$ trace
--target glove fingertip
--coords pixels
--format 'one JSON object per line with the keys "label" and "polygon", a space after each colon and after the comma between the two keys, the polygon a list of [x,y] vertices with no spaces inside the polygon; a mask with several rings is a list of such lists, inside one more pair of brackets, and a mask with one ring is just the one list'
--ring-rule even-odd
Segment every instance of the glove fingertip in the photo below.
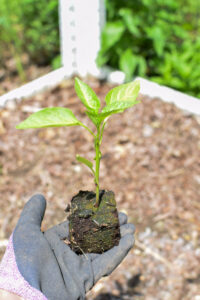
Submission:
{"label": "glove fingertip", "polygon": [[128,218],[126,214],[122,212],[119,212],[118,216],[119,220],[119,224],[122,225],[127,223],[127,220]]}
{"label": "glove fingertip", "polygon": [[127,234],[131,234],[133,235],[135,231],[135,227],[132,223],[128,223],[128,224],[121,225],[120,228],[121,237],[125,236]]}
{"label": "glove fingertip", "polygon": [[39,194],[35,194],[31,197],[27,203],[27,205],[33,201],[37,201],[39,205],[40,204],[43,208],[46,208],[46,200],[44,196],[42,194],[38,193]]}
{"label": "glove fingertip", "polygon": [[40,226],[46,209],[46,200],[42,194],[34,194],[30,199],[25,205],[20,217],[18,224],[25,223],[33,223]]}
{"label": "glove fingertip", "polygon": [[134,235],[132,234],[125,234],[127,235],[123,236],[120,242],[120,245],[123,249],[124,250],[130,251],[134,244]]}

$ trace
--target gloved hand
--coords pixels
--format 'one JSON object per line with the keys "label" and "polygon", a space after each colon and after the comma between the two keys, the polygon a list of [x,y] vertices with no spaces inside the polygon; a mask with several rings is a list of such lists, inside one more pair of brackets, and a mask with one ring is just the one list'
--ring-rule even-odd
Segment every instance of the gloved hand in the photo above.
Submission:
{"label": "gloved hand", "polygon": [[95,283],[103,276],[108,275],[115,269],[127,254],[132,247],[134,242],[134,226],[131,224],[127,224],[127,218],[125,214],[119,213],[121,235],[121,239],[119,245],[102,254],[90,254],[76,255],[64,241],[68,236],[68,220],[55,226],[43,233],[40,229],[46,207],[46,199],[41,195],[35,195],[28,201],[23,210],[17,225],[11,237],[6,251],[0,266],[0,288],[14,293],[26,299],[40,300],[77,300],[85,299],[85,293],[92,288]]}

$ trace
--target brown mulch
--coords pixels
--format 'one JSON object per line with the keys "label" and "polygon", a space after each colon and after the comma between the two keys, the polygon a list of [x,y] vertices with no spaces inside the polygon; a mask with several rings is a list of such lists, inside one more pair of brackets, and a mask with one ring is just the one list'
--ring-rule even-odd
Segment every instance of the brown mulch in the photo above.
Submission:
{"label": "brown mulch", "polygon": [[[101,187],[115,192],[119,210],[125,211],[129,217],[129,221],[134,223],[136,227],[136,244],[124,261],[110,276],[101,280],[88,295],[88,300],[134,299],[139,300],[182,300],[200,299],[200,162],[200,119],[178,109],[174,105],[140,95],[141,103],[123,113],[111,117],[105,130],[102,146],[102,156],[100,177]],[[64,82],[54,89],[17,104],[10,102],[5,109],[0,110],[0,241],[9,237],[18,219],[24,205],[31,195],[37,192],[43,193],[48,201],[48,205],[43,226],[43,230],[65,219],[65,209],[72,196],[80,190],[94,190],[93,179],[88,170],[75,160],[75,154],[85,155],[89,159],[93,159],[94,151],[91,136],[87,131],[80,127],[66,128],[52,128],[37,130],[17,131],[14,126],[27,117],[33,109],[49,106],[68,106],[83,123],[93,126],[85,115],[83,106],[74,93],[73,80]],[[102,99],[111,86],[105,83],[101,83],[88,77],[88,82],[95,90]]]}

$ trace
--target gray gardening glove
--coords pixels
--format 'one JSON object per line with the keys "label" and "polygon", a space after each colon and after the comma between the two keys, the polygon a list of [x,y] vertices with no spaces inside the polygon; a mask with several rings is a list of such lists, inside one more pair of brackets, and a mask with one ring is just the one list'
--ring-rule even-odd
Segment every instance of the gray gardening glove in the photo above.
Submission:
{"label": "gray gardening glove", "polygon": [[[67,238],[69,230],[67,221],[55,226],[43,233],[40,229],[46,207],[46,199],[41,195],[34,195],[27,203],[24,208],[17,225],[13,233],[12,240],[16,264],[21,275],[33,290],[39,292],[41,297],[34,296],[30,298],[23,293],[16,292],[16,294],[23,296],[27,299],[39,299],[60,300],[70,300],[85,299],[85,293],[91,289],[94,285],[102,276],[109,275],[120,263],[132,247],[134,242],[134,226],[131,224],[127,224],[127,218],[125,214],[119,213],[121,235],[121,239],[119,245],[114,247],[110,250],[102,254],[91,254],[79,255],[75,254],[63,240]],[[20,290],[24,291],[23,285]]]}

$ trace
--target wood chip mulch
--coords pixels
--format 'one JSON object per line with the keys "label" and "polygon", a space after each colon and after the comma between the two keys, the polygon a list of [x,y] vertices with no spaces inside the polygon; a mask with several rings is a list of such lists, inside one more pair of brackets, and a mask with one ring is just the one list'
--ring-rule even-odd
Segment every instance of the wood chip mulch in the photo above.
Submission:
{"label": "wood chip mulch", "polygon": [[[124,211],[128,214],[130,222],[134,222],[136,229],[136,240],[135,245],[122,264],[108,277],[101,280],[88,295],[87,300],[133,299],[138,300],[200,300],[200,119],[180,110],[173,105],[159,100],[140,95],[141,103],[121,114],[114,115],[110,118],[106,127],[102,144],[102,156],[100,177],[101,187],[115,192],[119,210]],[[81,121],[92,127],[90,122],[85,115],[83,106],[75,94],[72,80],[68,80],[51,90],[17,104],[13,102],[8,103],[5,109],[0,109],[0,241],[8,238],[15,226],[24,205],[31,195],[35,193],[43,193],[48,201],[48,205],[42,230],[66,219],[64,210],[72,197],[80,190],[94,190],[93,179],[88,170],[76,161],[75,154],[85,155],[88,159],[93,159],[94,153],[92,139],[89,133],[81,127],[18,131],[14,126],[27,117],[33,111],[48,106],[62,106],[70,108]],[[88,78],[87,82],[93,87],[102,100],[112,85]],[[5,248],[0,248],[1,257]]]}

